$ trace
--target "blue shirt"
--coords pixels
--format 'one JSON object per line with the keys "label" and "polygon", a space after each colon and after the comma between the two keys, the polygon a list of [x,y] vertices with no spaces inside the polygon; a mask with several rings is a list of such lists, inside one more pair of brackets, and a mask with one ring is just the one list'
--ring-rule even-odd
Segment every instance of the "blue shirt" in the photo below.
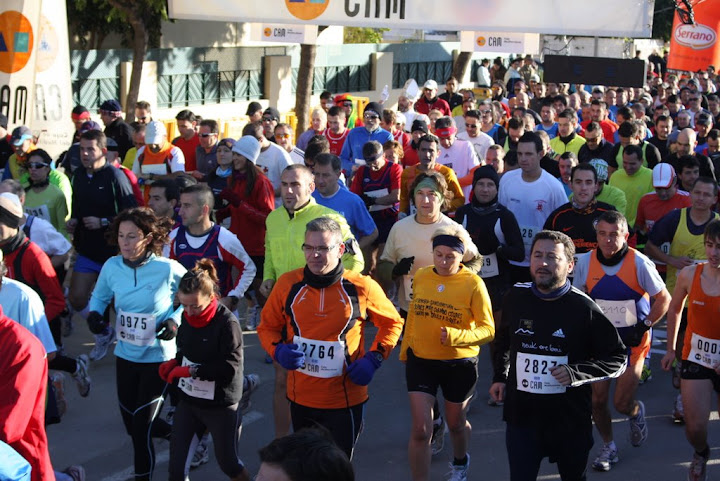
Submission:
{"label": "blue shirt", "polygon": [[[156,326],[171,317],[179,326],[183,307],[174,310],[173,302],[179,283],[186,270],[181,264],[176,261],[151,255],[147,262],[136,268],[131,268],[123,262],[122,256],[111,257],[103,266],[90,300],[89,310],[102,313],[114,297],[117,312],[123,311],[127,313],[154,315]],[[156,340],[149,346],[139,346],[122,340],[119,335],[115,351],[116,356],[133,362],[144,363],[162,362],[173,358],[176,353],[176,340],[166,341]]]}
{"label": "blue shirt", "polygon": [[349,132],[342,149],[340,157],[342,162],[342,167],[349,179],[352,175],[352,168],[355,163],[355,159],[364,159],[362,152],[364,144],[370,141],[378,141],[382,146],[385,142],[394,140],[392,134],[383,128],[379,128],[370,133],[364,126],[354,128]]}
{"label": "blue shirt", "polygon": [[41,341],[47,353],[54,353],[57,349],[52,336],[42,300],[32,288],[18,281],[2,276],[2,285],[0,289],[0,304],[5,315],[27,329]]}
{"label": "blue shirt", "polygon": [[552,139],[558,135],[558,125],[556,121],[551,127],[547,128],[546,129],[542,123],[536,125],[536,131],[542,130],[546,132],[548,135],[550,139]]}
{"label": "blue shirt", "polygon": [[318,204],[325,206],[334,210],[341,214],[346,220],[352,232],[356,239],[372,234],[376,230],[376,225],[369,213],[362,199],[357,195],[346,189],[338,189],[336,193],[328,197],[323,197],[316,189],[312,194]]}

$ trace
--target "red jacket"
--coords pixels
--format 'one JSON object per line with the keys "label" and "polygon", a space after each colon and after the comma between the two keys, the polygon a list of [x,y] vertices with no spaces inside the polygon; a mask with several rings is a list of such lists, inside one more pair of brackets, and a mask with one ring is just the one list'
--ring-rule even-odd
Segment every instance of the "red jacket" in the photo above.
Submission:
{"label": "red jacket", "polygon": [[43,481],[55,478],[49,454],[45,425],[45,406],[48,377],[48,371],[45,350],[41,342],[26,329],[3,314],[0,306],[0,374],[0,434],[0,439],[14,449],[29,462],[32,468],[31,481]]}
{"label": "red jacket", "polygon": [[24,283],[34,289],[41,297],[45,306],[46,318],[50,321],[58,317],[66,308],[64,295],[55,271],[48,257],[39,246],[29,240],[21,232],[22,240],[18,240],[18,244],[10,253],[7,245],[3,249],[5,260],[5,264],[8,270],[8,277]]}
{"label": "red jacket", "polygon": [[234,193],[241,197],[243,201],[237,207],[230,205],[229,210],[231,222],[229,230],[237,236],[250,256],[265,256],[265,242],[266,228],[265,221],[268,215],[275,207],[273,186],[265,175],[258,173],[254,188],[250,196],[246,195],[246,180],[232,179],[230,187]]}
{"label": "red jacket", "polygon": [[423,95],[415,104],[415,108],[416,112],[428,115],[431,110],[436,109],[442,112],[442,116],[452,116],[452,114],[448,103],[444,100],[437,97],[433,103],[429,103]]}

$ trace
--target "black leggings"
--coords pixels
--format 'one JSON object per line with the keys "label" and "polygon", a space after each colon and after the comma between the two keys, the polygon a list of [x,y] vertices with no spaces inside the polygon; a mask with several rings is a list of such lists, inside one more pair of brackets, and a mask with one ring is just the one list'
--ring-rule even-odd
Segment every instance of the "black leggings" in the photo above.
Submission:
{"label": "black leggings", "polygon": [[121,415],[127,434],[131,436],[134,450],[135,481],[151,481],[155,460],[155,454],[152,437],[169,438],[171,427],[163,420],[158,417],[165,392],[166,384],[159,376],[158,369],[160,363],[139,363],[126,360],[118,357],[116,364],[116,377],[118,397]]}
{"label": "black leggings", "polygon": [[291,401],[290,405],[293,430],[296,432],[303,428],[311,428],[320,425],[328,430],[336,444],[345,452],[349,459],[352,459],[353,449],[363,425],[364,403],[347,408],[333,409],[322,409],[306,407]]}
{"label": "black leggings", "polygon": [[185,481],[185,467],[189,449],[194,436],[202,437],[202,433],[206,428],[212,435],[215,456],[221,471],[230,478],[234,478],[241,474],[244,467],[238,456],[238,445],[242,428],[242,416],[237,403],[226,407],[201,407],[191,404],[181,397],[174,415],[170,448],[169,473],[169,481]]}
{"label": "black leggings", "polygon": [[77,370],[77,363],[75,359],[60,354],[60,348],[62,347],[61,324],[60,317],[57,317],[49,322],[50,329],[54,341],[58,349],[55,358],[48,363],[49,369],[67,372],[73,375]]}

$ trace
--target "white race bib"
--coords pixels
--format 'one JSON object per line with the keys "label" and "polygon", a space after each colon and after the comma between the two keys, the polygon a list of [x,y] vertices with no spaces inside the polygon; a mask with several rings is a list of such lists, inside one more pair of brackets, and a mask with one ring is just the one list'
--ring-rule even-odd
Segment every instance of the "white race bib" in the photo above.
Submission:
{"label": "white race bib", "polygon": [[596,299],[596,302],[604,314],[616,328],[621,328],[628,327],[638,324],[636,305],[634,300],[610,300]]}
{"label": "white race bib", "polygon": [[521,234],[523,239],[523,242],[529,252],[529,248],[532,244],[534,237],[542,228],[537,226],[529,225],[520,225]]}
{"label": "white race bib", "polygon": [[497,257],[496,252],[491,254],[483,255],[483,262],[482,267],[480,273],[480,277],[485,278],[494,277],[499,275],[499,269]]}
{"label": "white race bib", "polygon": [[[202,399],[213,400],[215,393],[215,381],[211,381],[189,378],[179,378],[178,387],[184,392],[190,396]],[[182,366],[193,366],[194,364],[185,357],[183,357]]]}
{"label": "white race bib", "polygon": [[530,354],[518,352],[516,359],[517,390],[537,394],[553,394],[564,393],[567,387],[562,385],[549,373],[555,366],[567,364],[568,356],[553,356]]}
{"label": "white race bib", "polygon": [[341,341],[323,341],[305,338],[300,336],[294,336],[293,343],[298,345],[305,355],[305,365],[297,370],[307,375],[320,378],[328,378],[342,376],[345,362],[345,342]]}
{"label": "white race bib", "polygon": [[406,300],[409,302],[412,300],[413,282],[414,276],[408,275],[404,275],[403,278],[404,287],[405,295]]}
{"label": "white race bib", "polygon": [[116,328],[118,340],[139,346],[145,346],[152,345],[155,341],[156,337],[156,323],[155,316],[151,314],[135,313],[118,310],[116,320]]}
{"label": "white race bib", "polygon": [[164,162],[159,164],[141,164],[141,174],[165,175],[169,174],[168,173],[168,165]]}
{"label": "white race bib", "polygon": [[715,369],[718,364],[720,364],[720,340],[712,339],[701,336],[693,332],[692,337],[692,347],[688,357],[689,362],[690,361],[711,369]]}
{"label": "white race bib", "polygon": [[26,214],[41,218],[51,223],[51,219],[49,209],[46,204],[41,205],[32,207],[25,206],[24,210]]}
{"label": "white race bib", "polygon": [[[387,196],[389,192],[387,188],[377,190],[364,192],[365,195],[369,197],[376,198]],[[392,207],[391,205],[379,205],[375,204],[375,205],[370,206],[369,211],[372,212],[388,209]]]}

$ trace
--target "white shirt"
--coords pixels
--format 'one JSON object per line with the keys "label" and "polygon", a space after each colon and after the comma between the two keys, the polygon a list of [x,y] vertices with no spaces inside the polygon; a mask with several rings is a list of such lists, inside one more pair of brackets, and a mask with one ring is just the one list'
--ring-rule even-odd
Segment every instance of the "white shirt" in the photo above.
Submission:
{"label": "white shirt", "polygon": [[477,70],[478,86],[483,87],[490,87],[491,83],[491,79],[489,69],[481,64]]}
{"label": "white shirt", "polygon": [[[31,225],[29,238],[36,244],[50,257],[57,255],[63,255],[70,251],[72,247],[71,243],[63,236],[59,233],[51,223],[39,217],[34,217]],[[27,223],[27,214],[24,215]]]}
{"label": "white shirt", "polygon": [[494,144],[493,138],[478,129],[478,135],[475,137],[470,137],[466,131],[457,135],[458,139],[470,142],[473,146],[480,162],[484,163],[490,146]]}
{"label": "white shirt", "polygon": [[521,262],[510,261],[511,264],[519,266],[529,266],[531,244],[536,233],[541,231],[547,218],[557,208],[567,203],[567,197],[561,182],[542,169],[540,178],[530,183],[522,179],[522,169],[506,172],[501,178],[499,188],[499,202],[510,210],[515,216],[520,227],[526,252],[525,259]]}
{"label": "white shirt", "polygon": [[[471,143],[467,141],[456,138],[453,144],[447,149],[441,146],[437,161],[440,164],[452,168],[459,179],[469,174],[472,169],[480,164],[477,154]],[[469,202],[472,186],[468,185],[462,189],[465,196],[466,202]]]}
{"label": "white shirt", "polygon": [[[285,168],[293,163],[289,154],[281,147],[274,143],[270,143],[269,147],[264,151],[261,150],[256,162],[257,166],[261,167],[275,189],[279,189],[281,182],[281,176],[282,172]],[[276,200],[276,206],[278,205],[279,197]]]}

